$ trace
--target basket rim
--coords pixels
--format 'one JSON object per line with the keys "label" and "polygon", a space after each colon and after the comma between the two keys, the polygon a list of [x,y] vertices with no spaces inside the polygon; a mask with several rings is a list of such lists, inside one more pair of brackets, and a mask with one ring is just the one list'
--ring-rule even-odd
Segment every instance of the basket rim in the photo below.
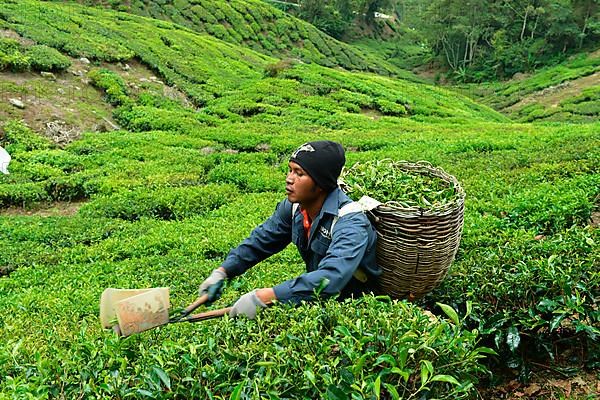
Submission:
{"label": "basket rim", "polygon": [[[462,186],[455,176],[448,173],[441,167],[435,167],[429,161],[423,160],[416,161],[398,160],[394,160],[390,158],[384,158],[376,161],[381,162],[389,162],[392,167],[400,169],[404,171],[409,170],[413,172],[425,173],[431,176],[435,176],[449,183],[453,184],[456,191],[456,195],[454,199],[442,205],[428,207],[414,206],[405,206],[395,201],[380,202],[383,203],[377,207],[372,211],[398,212],[422,215],[429,215],[450,212],[464,205],[466,194]],[[354,163],[351,167],[343,170],[342,175],[356,166],[364,163],[359,161]],[[340,177],[341,184],[346,185],[342,178]]]}

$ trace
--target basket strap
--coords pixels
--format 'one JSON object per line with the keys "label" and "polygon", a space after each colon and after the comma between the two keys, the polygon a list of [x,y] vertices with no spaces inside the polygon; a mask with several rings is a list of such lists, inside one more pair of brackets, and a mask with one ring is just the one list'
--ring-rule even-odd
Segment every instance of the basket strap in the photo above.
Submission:
{"label": "basket strap", "polygon": [[293,203],[292,206],[292,214],[291,212],[292,219],[292,221],[294,217],[296,212],[298,209],[300,204],[298,203]]}
{"label": "basket strap", "polygon": [[365,212],[364,206],[357,202],[351,202],[341,207],[338,211],[338,215],[334,217],[329,231],[333,234],[334,227],[338,220],[346,215],[353,213],[361,212]]}
{"label": "basket strap", "polygon": [[344,216],[353,213],[370,211],[374,209],[382,203],[372,198],[367,196],[363,196],[359,201],[349,203],[343,206],[338,211],[338,215],[334,217],[330,230],[331,233],[333,233],[333,229],[338,220]]}
{"label": "basket strap", "polygon": [[[371,207],[363,202],[362,203],[363,197],[357,202],[351,202],[343,206],[338,211],[338,215],[334,217],[330,229],[331,234],[333,234],[335,225],[339,219],[347,215],[360,212],[363,213],[370,210],[375,207]],[[368,279],[367,275],[363,269],[359,267],[354,273],[353,277],[362,283],[366,283]]]}

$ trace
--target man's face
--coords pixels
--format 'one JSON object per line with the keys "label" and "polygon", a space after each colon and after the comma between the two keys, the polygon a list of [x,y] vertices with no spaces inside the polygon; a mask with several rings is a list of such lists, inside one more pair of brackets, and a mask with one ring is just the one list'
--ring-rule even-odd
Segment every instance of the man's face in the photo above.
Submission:
{"label": "man's face", "polygon": [[289,171],[286,180],[286,191],[289,201],[293,203],[309,203],[317,198],[323,190],[317,186],[315,182],[297,163],[290,161],[288,165],[289,167]]}

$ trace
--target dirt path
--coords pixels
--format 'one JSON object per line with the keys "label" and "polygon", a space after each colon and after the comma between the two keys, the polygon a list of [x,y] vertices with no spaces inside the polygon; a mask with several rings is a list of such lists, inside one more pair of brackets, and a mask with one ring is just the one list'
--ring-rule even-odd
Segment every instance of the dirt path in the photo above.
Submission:
{"label": "dirt path", "polygon": [[530,104],[535,103],[541,104],[551,108],[555,108],[559,106],[561,101],[565,99],[574,97],[582,93],[582,91],[591,87],[594,86],[600,85],[600,72],[593,73],[594,74],[570,81],[564,82],[556,86],[549,87],[540,91],[527,96],[518,102],[504,109],[503,112],[508,112],[512,113],[517,111]]}

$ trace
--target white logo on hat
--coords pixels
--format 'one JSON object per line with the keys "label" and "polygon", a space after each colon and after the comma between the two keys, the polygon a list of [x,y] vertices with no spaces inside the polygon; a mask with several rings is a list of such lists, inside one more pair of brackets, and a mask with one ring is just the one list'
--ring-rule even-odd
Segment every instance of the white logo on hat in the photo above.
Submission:
{"label": "white logo on hat", "polygon": [[299,153],[303,151],[312,152],[316,151],[315,150],[313,146],[307,143],[306,143],[301,146],[292,154],[292,158],[296,158]]}

